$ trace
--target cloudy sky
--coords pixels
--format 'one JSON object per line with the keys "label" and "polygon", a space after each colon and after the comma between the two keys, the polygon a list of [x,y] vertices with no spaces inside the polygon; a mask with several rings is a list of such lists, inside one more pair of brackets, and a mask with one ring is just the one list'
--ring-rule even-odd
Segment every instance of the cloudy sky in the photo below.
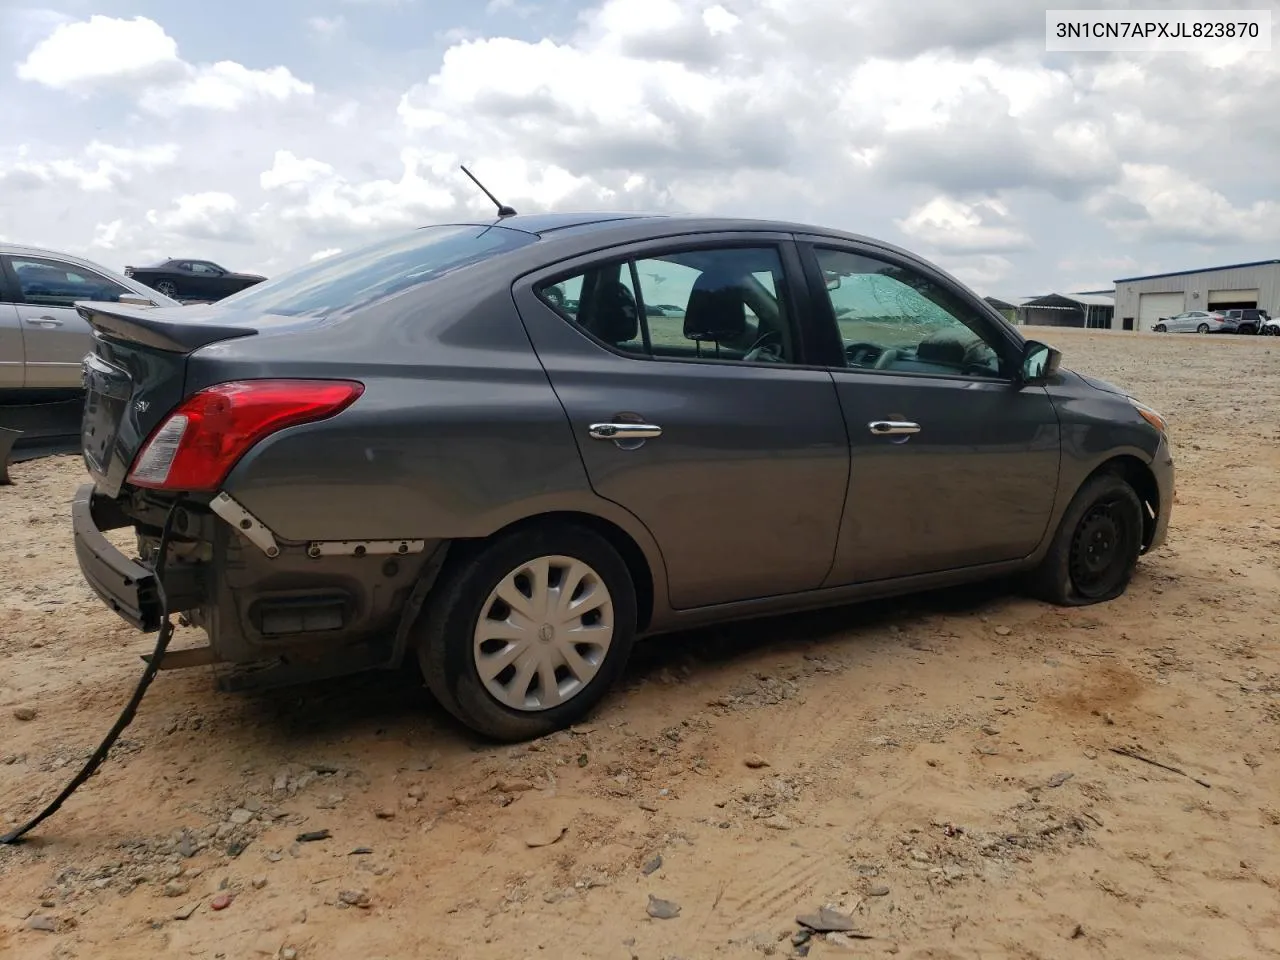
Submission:
{"label": "cloudy sky", "polygon": [[[234,268],[275,273],[329,252],[420,225],[493,210],[456,168],[464,161],[505,201],[520,209],[632,209],[756,215],[822,223],[879,237],[920,251],[988,295],[1103,288],[1119,276],[1280,256],[1280,50],[1273,53],[1046,54],[1043,7],[1021,0],[385,0],[223,0],[222,4],[139,0],[0,0],[0,237],[80,253],[116,269],[165,256],[204,257]],[[1280,10],[1277,0],[1234,0],[1232,7]],[[1213,7],[1146,0],[1141,8]]]}

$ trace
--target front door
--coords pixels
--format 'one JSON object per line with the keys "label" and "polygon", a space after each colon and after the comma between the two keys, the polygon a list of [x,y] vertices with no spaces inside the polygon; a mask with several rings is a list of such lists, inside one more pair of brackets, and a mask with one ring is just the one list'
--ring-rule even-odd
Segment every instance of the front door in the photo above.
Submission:
{"label": "front door", "polygon": [[1018,559],[1032,553],[1045,535],[1055,499],[1060,455],[1060,431],[1056,413],[1044,387],[1017,388],[1013,380],[1019,359],[1017,342],[967,292],[927,268],[882,252],[824,240],[802,245],[812,286],[828,325],[838,328],[843,356],[835,362],[833,374],[850,441],[852,469],[836,560],[827,585],[867,582]]}
{"label": "front door", "polygon": [[849,468],[848,444],[831,374],[804,366],[806,346],[796,320],[804,295],[794,245],[785,236],[746,233],[636,244],[565,263],[520,282],[514,295],[534,346],[565,409],[595,493],[628,509],[653,535],[665,558],[670,605],[683,609],[817,589],[833,563]]}
{"label": "front door", "polygon": [[81,386],[82,360],[91,349],[91,329],[73,307],[77,300],[116,300],[128,291],[117,283],[79,266],[50,258],[14,255],[7,258],[7,271],[11,284],[18,292],[16,308],[24,339],[26,359],[25,386],[29,388],[77,388]]}

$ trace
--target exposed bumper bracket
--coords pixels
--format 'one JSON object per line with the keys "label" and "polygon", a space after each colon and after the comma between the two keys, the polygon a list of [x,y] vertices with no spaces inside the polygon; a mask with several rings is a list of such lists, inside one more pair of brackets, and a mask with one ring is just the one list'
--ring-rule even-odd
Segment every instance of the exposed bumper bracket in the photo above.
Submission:
{"label": "exposed bumper bracket", "polygon": [[229,524],[270,558],[278,557],[280,550],[273,533],[246,509],[225,492],[220,492],[209,504],[210,509]]}
{"label": "exposed bumper bracket", "polygon": [[313,541],[308,545],[307,556],[314,558],[325,556],[351,556],[360,557],[368,555],[404,555],[420,553],[425,550],[426,540],[403,539],[398,540]]}

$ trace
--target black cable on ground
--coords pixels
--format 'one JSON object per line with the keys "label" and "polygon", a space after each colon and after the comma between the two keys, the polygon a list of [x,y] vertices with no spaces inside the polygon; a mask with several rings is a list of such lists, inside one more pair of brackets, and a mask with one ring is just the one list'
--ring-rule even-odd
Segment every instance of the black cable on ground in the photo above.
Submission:
{"label": "black cable on ground", "polygon": [[102,742],[80,770],[55,799],[36,816],[24,825],[0,837],[0,844],[10,845],[18,843],[30,831],[57,811],[62,805],[104,762],[112,746],[134,718],[138,705],[157,672],[173,633],[173,626],[169,618],[168,600],[163,583],[164,568],[174,520],[181,501],[172,506],[166,515],[154,563],[156,586],[161,608],[160,630],[154,651],[128,703]]}

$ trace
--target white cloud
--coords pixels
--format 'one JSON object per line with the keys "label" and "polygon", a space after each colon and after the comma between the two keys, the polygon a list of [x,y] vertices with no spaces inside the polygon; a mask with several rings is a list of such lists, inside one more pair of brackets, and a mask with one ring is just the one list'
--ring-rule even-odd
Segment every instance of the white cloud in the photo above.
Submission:
{"label": "white cloud", "polygon": [[112,249],[116,244],[122,232],[124,225],[123,220],[117,219],[105,224],[100,223],[95,226],[93,239],[90,245],[95,248]]}
{"label": "white cloud", "polygon": [[233,61],[221,61],[190,71],[183,80],[168,86],[151,88],[143,95],[141,103],[144,108],[158,114],[189,107],[225,111],[234,111],[254,100],[282,102],[296,96],[308,96],[314,93],[314,86],[297,79],[286,67],[278,66],[263,70],[253,70]]}
{"label": "white cloud", "polygon": [[94,140],[83,150],[83,159],[62,157],[43,161],[31,160],[27,149],[20,148],[15,159],[9,163],[0,162],[0,181],[16,187],[46,184],[68,184],[84,191],[108,191],[130,182],[139,174],[152,172],[175,164],[180,151],[176,144],[162,144],[133,148],[113,146]]}
{"label": "white cloud", "polygon": [[183,239],[210,240],[234,240],[248,238],[247,222],[241,211],[241,205],[235,197],[225,192],[207,191],[201,193],[178,196],[171,208],[163,211],[151,210],[146,213],[147,221],[164,233]]}
{"label": "white cloud", "polygon": [[342,253],[342,248],[325,248],[314,253],[308,258],[310,262],[316,262],[336,255]]}
{"label": "white cloud", "polygon": [[148,83],[180,73],[185,66],[178,56],[176,43],[157,22],[141,17],[127,20],[95,15],[86,20],[59,24],[50,35],[35,46],[25,60],[17,66],[17,76],[59,90],[88,91],[98,84],[122,80]]}
{"label": "white cloud", "polygon": [[314,16],[307,18],[306,24],[313,34],[322,38],[331,38],[344,31],[347,25],[345,17],[339,16]]}
{"label": "white cloud", "polygon": [[1089,208],[1122,237],[1145,241],[1163,241],[1178,240],[1207,245],[1235,242],[1280,243],[1280,202],[1262,198],[1244,206],[1236,206],[1223,194],[1169,166],[1150,164],[1124,164],[1124,178],[1118,186],[1093,198]]}
{"label": "white cloud", "polygon": [[331,165],[314,159],[300,159],[289,150],[278,150],[275,154],[272,168],[262,173],[258,179],[263,190],[271,190],[304,187],[308,184],[332,179],[335,175],[335,170]]}
{"label": "white cloud", "polygon": [[983,255],[964,257],[940,257],[937,263],[963,283],[971,287],[981,296],[991,295],[1004,287],[1014,271],[1014,264],[1007,257],[994,255]]}
{"label": "white cloud", "polygon": [[298,79],[283,65],[260,70],[227,60],[198,65],[181,60],[176,42],[157,22],[140,16],[127,20],[95,15],[86,20],[61,24],[36,46],[16,70],[21,79],[88,97],[106,88],[125,87],[137,93],[141,106],[150,112],[163,114],[187,107],[226,111],[234,111],[257,98],[277,102],[314,93],[314,86]]}
{"label": "white cloud", "polygon": [[998,201],[989,199],[969,204],[940,195],[916,208],[906,217],[895,222],[905,235],[944,253],[997,253],[1021,250],[1030,246],[1031,240],[1025,233],[1010,222],[1008,210]]}

